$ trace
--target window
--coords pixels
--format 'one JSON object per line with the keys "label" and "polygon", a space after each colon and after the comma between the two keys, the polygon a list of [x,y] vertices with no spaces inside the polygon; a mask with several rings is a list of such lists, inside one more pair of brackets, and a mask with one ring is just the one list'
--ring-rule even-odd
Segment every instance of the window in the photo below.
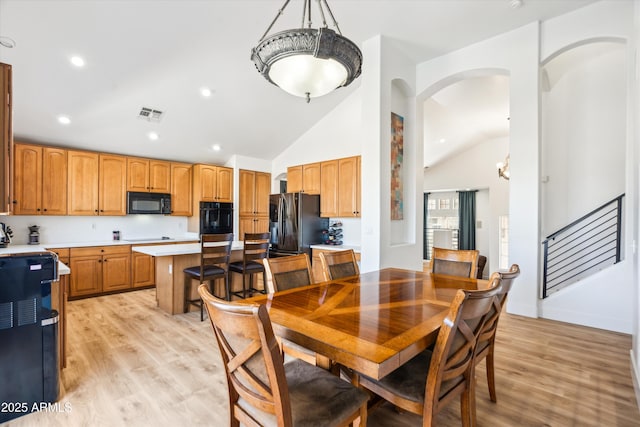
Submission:
{"label": "window", "polygon": [[458,209],[458,196],[457,192],[440,192],[436,193],[430,193],[428,199],[428,219],[425,225],[425,242],[427,259],[431,259],[432,249],[434,245],[451,249],[458,249],[459,216]]}

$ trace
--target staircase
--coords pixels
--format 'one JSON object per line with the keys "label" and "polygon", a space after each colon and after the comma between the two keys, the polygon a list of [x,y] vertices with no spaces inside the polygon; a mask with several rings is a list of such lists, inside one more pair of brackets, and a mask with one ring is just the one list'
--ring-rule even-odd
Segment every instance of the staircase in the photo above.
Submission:
{"label": "staircase", "polygon": [[625,194],[622,194],[552,234],[543,241],[543,278],[542,297],[546,298],[550,295],[605,268],[621,261],[622,202]]}

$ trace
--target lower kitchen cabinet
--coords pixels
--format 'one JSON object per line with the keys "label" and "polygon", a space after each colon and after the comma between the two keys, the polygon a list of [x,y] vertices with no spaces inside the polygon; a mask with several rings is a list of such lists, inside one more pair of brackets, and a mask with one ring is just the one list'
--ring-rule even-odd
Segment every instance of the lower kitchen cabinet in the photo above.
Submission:
{"label": "lower kitchen cabinet", "polygon": [[70,253],[70,298],[94,295],[107,292],[131,288],[131,245],[119,245],[119,246],[71,248]]}

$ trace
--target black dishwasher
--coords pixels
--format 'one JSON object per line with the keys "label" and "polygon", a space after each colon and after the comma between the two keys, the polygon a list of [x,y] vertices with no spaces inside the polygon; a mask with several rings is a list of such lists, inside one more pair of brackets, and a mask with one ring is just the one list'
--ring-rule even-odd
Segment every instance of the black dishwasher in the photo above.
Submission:
{"label": "black dishwasher", "polygon": [[16,254],[0,256],[0,342],[2,346],[0,353],[0,423],[39,409],[41,404],[55,402],[58,398],[59,391],[58,358],[58,313],[51,307],[51,282],[57,279],[57,255],[47,252]]}

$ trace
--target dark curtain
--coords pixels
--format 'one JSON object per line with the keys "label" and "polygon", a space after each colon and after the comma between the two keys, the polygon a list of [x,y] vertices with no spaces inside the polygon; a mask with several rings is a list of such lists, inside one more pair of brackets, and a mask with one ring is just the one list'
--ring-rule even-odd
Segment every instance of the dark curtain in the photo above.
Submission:
{"label": "dark curtain", "polygon": [[471,250],[475,249],[475,191],[459,191],[459,249],[464,250]]}
{"label": "dark curtain", "polygon": [[428,259],[428,242],[427,238],[428,216],[428,193],[424,193],[424,203],[423,210],[424,208],[423,221],[423,258],[424,260]]}

